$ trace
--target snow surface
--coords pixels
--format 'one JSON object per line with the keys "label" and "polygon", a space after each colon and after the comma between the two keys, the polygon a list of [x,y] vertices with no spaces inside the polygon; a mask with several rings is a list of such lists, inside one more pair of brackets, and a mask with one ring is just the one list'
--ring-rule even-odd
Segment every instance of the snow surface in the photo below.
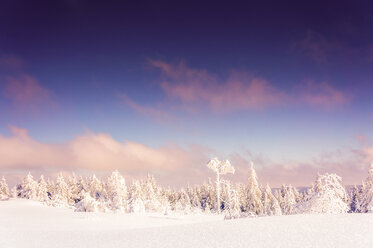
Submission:
{"label": "snow surface", "polygon": [[373,214],[355,214],[293,215],[223,220],[221,216],[211,215],[183,215],[125,214],[74,212],[70,209],[58,208],[43,205],[38,202],[22,199],[11,199],[7,201],[0,201],[0,247],[14,248],[31,247],[87,247],[91,248],[102,247],[171,247],[175,248],[184,247],[322,247],[373,247]]}

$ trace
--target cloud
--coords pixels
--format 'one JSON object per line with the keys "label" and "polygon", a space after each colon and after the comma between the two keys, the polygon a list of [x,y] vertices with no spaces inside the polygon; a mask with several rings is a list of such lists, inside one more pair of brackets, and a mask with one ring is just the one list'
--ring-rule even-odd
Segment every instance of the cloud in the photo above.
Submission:
{"label": "cloud", "polygon": [[46,107],[52,107],[56,105],[52,97],[52,92],[41,85],[36,78],[26,74],[21,75],[16,77],[8,76],[5,81],[5,86],[3,89],[3,96],[9,100],[13,106],[17,111],[26,112],[40,112],[41,109]]}
{"label": "cloud", "polygon": [[286,91],[282,91],[266,80],[262,78],[253,76],[247,72],[237,71],[231,71],[230,76],[224,81],[218,79],[218,77],[210,73],[206,69],[199,70],[187,67],[183,61],[176,64],[171,64],[157,60],[149,60],[150,64],[154,67],[160,70],[165,79],[159,84],[169,99],[180,102],[184,109],[193,110],[200,110],[202,106],[206,106],[213,111],[218,112],[253,109],[254,110],[278,106],[284,106],[292,104],[305,104],[313,107],[332,108],[343,105],[349,102],[350,98],[342,91],[325,82],[317,83],[310,81],[298,84]]}
{"label": "cloud", "polygon": [[283,103],[285,100],[285,95],[274,87],[268,82],[262,78],[250,76],[248,73],[233,72],[229,78],[223,82],[219,82],[216,76],[208,72],[204,69],[200,70],[188,68],[183,61],[175,65],[156,60],[149,60],[151,65],[160,70],[167,79],[161,83],[161,87],[169,98],[179,100],[185,106],[194,109],[204,105],[216,112],[233,110],[248,109],[259,109]]}
{"label": "cloud", "polygon": [[[125,141],[121,142],[116,140],[108,134],[90,132],[80,135],[65,143],[55,144],[42,143],[30,137],[26,129],[8,126],[12,134],[8,137],[0,135],[0,173],[20,175],[21,170],[25,173],[31,170],[37,174],[44,173],[52,175],[59,171],[82,171],[88,174],[94,173],[107,174],[116,169],[120,170],[127,178],[142,178],[148,173],[154,174],[163,185],[184,186],[188,183],[195,184],[200,184],[208,178],[215,176],[205,165],[209,158],[216,156],[216,151],[199,145],[189,145],[184,148],[174,144],[169,144],[157,147],[152,147],[132,141]],[[344,148],[316,155],[307,161],[294,161],[285,159],[274,162],[263,154],[256,154],[247,150],[244,154],[234,153],[221,159],[228,158],[236,170],[236,174],[227,176],[226,179],[246,183],[250,161],[254,161],[260,183],[264,186],[267,182],[273,187],[277,187],[283,184],[291,184],[295,186],[309,186],[314,180],[318,173],[336,173],[343,177],[343,183],[347,185],[358,184],[366,177],[368,167],[373,159],[373,147],[367,146],[353,149]]]}
{"label": "cloud", "polygon": [[246,180],[246,175],[250,161],[254,161],[256,171],[257,171],[259,182],[263,185],[268,183],[273,187],[278,187],[284,184],[291,184],[298,187],[311,185],[314,181],[318,173],[335,173],[339,175],[343,178],[343,184],[348,185],[359,184],[364,180],[367,175],[368,167],[370,164],[369,159],[373,159],[373,148],[368,148],[364,147],[356,149],[345,148],[319,154],[312,157],[307,161],[296,161],[285,159],[275,162],[270,159],[262,155],[257,155],[250,153],[241,154],[237,153],[230,155],[231,164],[235,166],[237,173],[236,177],[238,181],[242,181]]}
{"label": "cloud", "polygon": [[179,179],[188,174],[190,181],[196,181],[190,173],[194,172],[208,160],[208,154],[210,150],[198,145],[191,145],[185,149],[174,144],[170,144],[154,148],[135,142],[128,141],[120,142],[112,138],[109,134],[97,133],[89,133],[78,136],[68,142],[60,144],[48,144],[37,141],[28,135],[27,130],[12,126],[8,126],[12,134],[10,137],[0,136],[0,170],[43,170],[48,171],[71,170],[109,171],[117,169],[128,175],[146,175],[146,173],[153,173],[168,181],[175,183],[174,180]]}
{"label": "cloud", "polygon": [[311,106],[317,106],[329,108],[333,108],[338,106],[345,105],[350,100],[348,96],[343,92],[333,87],[328,83],[324,82],[317,84],[311,81],[309,81],[302,87],[301,100],[307,104]]}
{"label": "cloud", "polygon": [[119,97],[123,100],[126,105],[130,107],[134,110],[142,115],[150,118],[155,120],[159,122],[168,122],[174,119],[173,117],[166,112],[159,109],[153,107],[145,106],[139,104],[134,101],[126,95],[124,94],[119,94]]}

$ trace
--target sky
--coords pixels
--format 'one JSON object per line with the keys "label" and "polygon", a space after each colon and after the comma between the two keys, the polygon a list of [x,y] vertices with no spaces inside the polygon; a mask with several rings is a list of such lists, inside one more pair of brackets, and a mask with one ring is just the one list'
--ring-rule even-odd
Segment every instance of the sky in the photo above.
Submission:
{"label": "sky", "polygon": [[318,173],[336,173],[341,176],[344,184],[359,184],[367,175],[367,169],[373,159],[372,107],[373,75],[373,3],[369,1],[290,1],[205,2],[181,1],[161,1],[137,2],[65,0],[59,1],[3,1],[0,11],[0,174],[12,179],[18,178],[28,172],[53,176],[60,171],[89,175],[93,173],[104,176],[117,168],[127,179],[142,178],[151,173],[164,185],[178,186],[201,183],[214,175],[205,165],[212,158],[228,159],[236,169],[235,175],[227,176],[231,180],[246,183],[250,161],[254,162],[260,183],[276,187],[284,183],[299,186],[310,185]]}

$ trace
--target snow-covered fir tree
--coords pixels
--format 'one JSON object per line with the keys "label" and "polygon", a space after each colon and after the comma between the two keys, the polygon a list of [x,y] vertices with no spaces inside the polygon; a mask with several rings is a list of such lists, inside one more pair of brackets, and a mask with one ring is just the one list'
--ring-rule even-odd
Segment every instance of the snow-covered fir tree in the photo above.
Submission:
{"label": "snow-covered fir tree", "polygon": [[128,212],[137,213],[141,213],[145,212],[145,206],[143,200],[141,185],[139,181],[134,181],[131,186],[129,192],[128,204],[127,209],[128,207]]}
{"label": "snow-covered fir tree", "polygon": [[106,191],[103,182],[101,182],[101,180],[97,178],[95,174],[93,174],[93,176],[89,179],[88,186],[88,190],[92,197],[98,201],[105,201],[106,195]]}
{"label": "snow-covered fir tree", "polygon": [[224,180],[222,182],[223,186],[223,190],[222,199],[224,207],[224,211],[227,218],[231,219],[232,218],[237,218],[241,216],[241,210],[240,203],[237,191],[231,183],[230,181]]}
{"label": "snow-covered fir tree", "polygon": [[8,186],[5,178],[3,176],[0,181],[0,200],[8,199],[10,196],[10,194]]}
{"label": "snow-covered fir tree", "polygon": [[220,193],[221,189],[221,175],[224,175],[229,173],[234,174],[235,170],[228,160],[222,161],[221,161],[217,158],[213,158],[207,163],[207,167],[213,171],[216,175],[216,196],[217,200],[216,204],[217,212],[220,213],[221,209]]}
{"label": "snow-covered fir tree", "polygon": [[277,200],[273,194],[272,195],[272,191],[268,184],[267,184],[265,189],[262,195],[263,210],[263,214],[268,216],[275,215],[281,215],[282,213],[281,208]]}
{"label": "snow-covered fir tree", "polygon": [[257,180],[257,175],[255,171],[253,162],[251,162],[251,165],[249,171],[248,178],[248,182],[246,200],[245,211],[249,213],[253,213],[254,214],[259,215],[263,213],[263,205],[261,201],[261,197],[262,193]]}
{"label": "snow-covered fir tree", "polygon": [[50,194],[48,192],[47,184],[45,180],[43,175],[41,175],[39,180],[38,182],[37,189],[37,193],[36,193],[38,201],[45,202],[49,201],[51,198],[50,199]]}
{"label": "snow-covered fir tree", "polygon": [[366,179],[363,183],[361,195],[359,203],[360,209],[361,212],[364,213],[370,212],[371,214],[373,211],[373,162],[370,166],[368,173],[368,177]]}
{"label": "snow-covered fir tree", "polygon": [[27,176],[23,179],[22,183],[17,185],[16,188],[16,197],[29,199],[36,200],[37,200],[37,187],[38,187],[37,183],[33,178],[33,177],[30,172],[29,172]]}
{"label": "snow-covered fir tree", "polygon": [[127,190],[124,177],[116,170],[117,171],[113,171],[107,182],[107,195],[110,206],[111,209],[117,211],[121,212],[125,212],[128,208],[127,203]]}
{"label": "snow-covered fir tree", "polygon": [[348,211],[348,197],[344,187],[341,184],[341,178],[335,174],[329,174],[327,173],[323,175],[318,175],[317,179],[310,194],[306,196],[305,200],[296,206],[296,212],[299,213],[344,213]]}
{"label": "snow-covered fir tree", "polygon": [[71,195],[70,189],[63,176],[61,172],[57,177],[56,182],[54,189],[54,193],[52,197],[53,201],[53,205],[60,206],[70,206],[75,203],[72,198]]}
{"label": "snow-covered fir tree", "polygon": [[359,212],[361,211],[360,206],[359,199],[360,201],[360,189],[355,185],[352,190],[351,194],[350,207],[350,212]]}
{"label": "snow-covered fir tree", "polygon": [[279,190],[280,195],[277,195],[277,198],[279,202],[279,204],[281,208],[282,214],[287,215],[287,214],[291,214],[293,213],[293,209],[297,203],[294,188],[290,185],[282,185],[280,192]]}

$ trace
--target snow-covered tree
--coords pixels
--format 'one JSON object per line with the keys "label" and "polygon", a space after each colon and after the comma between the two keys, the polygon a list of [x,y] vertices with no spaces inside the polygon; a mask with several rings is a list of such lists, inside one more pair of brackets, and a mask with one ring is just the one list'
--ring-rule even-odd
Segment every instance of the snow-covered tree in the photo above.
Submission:
{"label": "snow-covered tree", "polygon": [[355,185],[353,189],[352,190],[351,195],[350,208],[350,212],[360,212],[360,202],[359,204],[360,196],[360,189]]}
{"label": "snow-covered tree", "polygon": [[131,186],[129,192],[128,207],[128,211],[130,212],[137,213],[141,213],[145,212],[145,206],[143,200],[141,185],[139,181],[134,181]]}
{"label": "snow-covered tree", "polygon": [[116,170],[114,170],[108,179],[107,184],[107,194],[111,209],[115,210],[116,211],[124,212],[127,208],[127,201],[126,203],[127,195],[127,190],[124,177]]}
{"label": "snow-covered tree", "polygon": [[16,188],[16,196],[20,198],[24,198],[28,199],[37,200],[37,187],[38,187],[37,183],[33,178],[33,177],[29,172],[28,175],[23,179],[22,183],[17,185]]}
{"label": "snow-covered tree", "polygon": [[261,201],[261,197],[262,193],[257,180],[257,175],[255,171],[253,162],[251,162],[251,165],[249,170],[248,179],[248,184],[246,200],[245,211],[249,213],[252,213],[258,215],[263,213],[263,205]]}
{"label": "snow-covered tree", "polygon": [[272,191],[268,184],[267,183],[265,190],[262,195],[263,211],[264,215],[269,215],[267,216],[274,215],[281,215],[282,213],[281,208],[277,200],[272,193]]}
{"label": "snow-covered tree", "polygon": [[241,212],[240,203],[237,191],[236,190],[233,186],[230,181],[224,180],[222,180],[223,186],[223,192],[222,199],[224,206],[224,210],[227,214],[226,213],[226,218],[236,218],[240,217]]}
{"label": "snow-covered tree", "polygon": [[104,188],[104,184],[101,181],[101,180],[96,177],[94,173],[93,175],[88,182],[88,190],[92,197],[98,201],[104,201],[106,196],[106,192]]}
{"label": "snow-covered tree", "polygon": [[70,206],[73,202],[71,195],[70,189],[65,180],[62,174],[63,173],[60,173],[57,178],[56,181],[54,193],[53,198],[53,204],[59,206]]}
{"label": "snow-covered tree", "polygon": [[39,180],[38,182],[37,191],[36,196],[37,194],[37,200],[42,202],[46,202],[46,201],[50,200],[49,194],[48,193],[47,184],[45,180],[43,175],[41,175]]}
{"label": "snow-covered tree", "polygon": [[296,212],[299,213],[344,213],[348,211],[348,203],[347,205],[348,198],[345,189],[341,184],[341,178],[335,174],[329,174],[327,173],[323,175],[318,175],[317,179],[314,185],[310,195],[307,195],[304,201],[296,205]]}
{"label": "snow-covered tree", "polygon": [[2,200],[6,199],[10,197],[9,190],[6,180],[3,176],[2,179],[0,181],[0,200]]}
{"label": "snow-covered tree", "polygon": [[221,161],[217,158],[213,158],[208,162],[207,167],[213,171],[216,175],[216,187],[217,207],[217,212],[220,213],[221,209],[220,195],[221,185],[220,179],[221,175],[224,175],[230,173],[234,174],[235,170],[228,160],[222,161]]}
{"label": "snow-covered tree", "polygon": [[76,213],[77,212],[106,212],[108,211],[104,204],[103,204],[92,197],[91,196],[88,192],[83,192],[82,195],[82,200],[74,204]]}
{"label": "snow-covered tree", "polygon": [[296,199],[295,191],[291,185],[282,185],[280,192],[279,203],[281,208],[282,214],[287,215],[287,214],[291,214],[293,213],[293,209],[295,206],[297,202]]}
{"label": "snow-covered tree", "polygon": [[360,207],[360,211],[364,213],[369,212],[373,212],[373,163],[372,163],[369,169],[367,178],[363,183],[361,197],[359,203]]}

